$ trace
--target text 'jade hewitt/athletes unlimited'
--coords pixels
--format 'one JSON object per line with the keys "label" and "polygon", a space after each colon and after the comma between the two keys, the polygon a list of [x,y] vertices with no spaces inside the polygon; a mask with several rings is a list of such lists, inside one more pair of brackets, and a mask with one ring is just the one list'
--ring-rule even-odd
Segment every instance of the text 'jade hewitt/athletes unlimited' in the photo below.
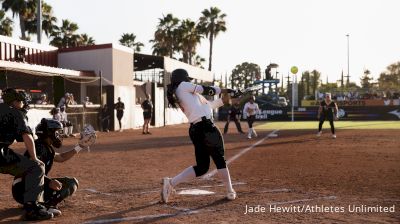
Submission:
{"label": "text 'jade hewitt/athletes unlimited'", "polygon": [[282,206],[273,204],[264,206],[262,205],[249,206],[251,205],[245,205],[245,209],[244,213],[245,215],[250,214],[265,213],[269,212],[270,213],[343,213],[347,212],[352,213],[394,213],[396,210],[395,205],[387,206],[374,205],[376,206],[359,205],[337,206],[313,205],[296,205]]}

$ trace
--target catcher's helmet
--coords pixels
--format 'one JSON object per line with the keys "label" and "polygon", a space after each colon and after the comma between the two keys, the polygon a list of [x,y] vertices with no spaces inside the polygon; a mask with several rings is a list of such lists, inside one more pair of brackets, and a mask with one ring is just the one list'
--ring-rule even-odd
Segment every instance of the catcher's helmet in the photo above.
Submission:
{"label": "catcher's helmet", "polygon": [[44,118],[43,118],[40,123],[36,126],[35,132],[39,139],[43,139],[49,136],[52,141],[53,141],[52,145],[57,148],[61,147],[62,143],[62,139],[60,135],[59,131],[63,129],[63,125],[58,121],[54,119]]}
{"label": "catcher's helmet", "polygon": [[172,73],[171,78],[171,82],[173,85],[177,85],[181,83],[182,82],[187,81],[185,82],[189,82],[194,78],[190,78],[189,75],[185,69],[175,69]]}
{"label": "catcher's helmet", "polygon": [[2,97],[5,103],[9,104],[9,105],[14,101],[26,101],[26,94],[25,94],[22,92],[20,92],[13,88],[7,88],[3,93]]}

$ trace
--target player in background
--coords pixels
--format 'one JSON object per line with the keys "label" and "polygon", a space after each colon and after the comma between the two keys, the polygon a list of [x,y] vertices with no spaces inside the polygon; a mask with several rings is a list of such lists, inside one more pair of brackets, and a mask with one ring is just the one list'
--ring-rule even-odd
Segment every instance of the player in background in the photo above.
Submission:
{"label": "player in background", "polygon": [[123,102],[122,102],[120,97],[118,97],[118,101],[119,102],[115,103],[114,108],[117,112],[117,117],[119,124],[119,131],[122,132],[122,123],[121,121],[124,114],[125,107]]}
{"label": "player in background", "polygon": [[243,110],[247,117],[248,129],[248,138],[251,139],[253,134],[255,138],[256,136],[257,138],[257,134],[253,127],[253,124],[255,120],[256,115],[259,111],[259,107],[257,103],[255,103],[255,97],[253,96],[251,96],[249,100],[250,101],[246,103]]}
{"label": "player in background", "polygon": [[[51,169],[54,162],[64,162],[75,156],[83,148],[77,143],[73,149],[62,153],[56,153],[54,147],[59,149],[62,145],[62,139],[61,134],[63,127],[59,120],[43,118],[40,123],[36,128],[36,134],[39,138],[35,141],[35,145],[37,158],[45,164],[44,189],[44,201],[43,205],[56,216],[61,215],[61,211],[58,209],[57,205],[66,198],[72,195],[77,189],[79,184],[77,179],[69,177],[55,178],[51,178],[47,176]],[[22,204],[24,200],[23,192],[26,179],[24,176],[16,176],[13,183],[12,188],[13,198],[18,202]],[[24,155],[28,158],[30,158],[28,151]]]}
{"label": "player in background", "polygon": [[151,97],[150,94],[148,94],[146,99],[142,102],[141,106],[143,110],[143,115],[144,121],[142,134],[151,134],[149,131],[149,124],[151,120],[153,111],[153,105],[151,101]]}
{"label": "player in background", "polygon": [[232,120],[234,122],[239,133],[244,134],[241,127],[240,121],[241,113],[242,115],[240,107],[239,102],[235,102],[229,109],[228,112],[227,121],[224,128],[224,134],[226,134],[228,130],[229,126],[229,124]]}
{"label": "player in background", "polygon": [[[224,143],[223,138],[219,130],[212,121],[212,108],[216,108],[221,106],[225,103],[229,103],[229,93],[234,91],[224,89],[222,90],[218,87],[197,85],[190,82],[192,80],[185,69],[175,69],[172,73],[170,86],[168,84],[167,96],[170,108],[181,108],[188,119],[190,123],[189,133],[191,140],[194,145],[195,149],[196,165],[187,168],[173,178],[163,178],[163,186],[161,194],[163,202],[167,203],[173,190],[178,184],[192,180],[207,173],[210,165],[210,157],[212,158],[218,170],[218,172],[226,187],[227,193],[227,199],[232,200],[236,199],[236,193],[232,187],[229,171],[224,156]],[[225,97],[212,101],[207,101],[201,94],[211,96],[218,95],[223,92]]]}
{"label": "player in background", "polygon": [[334,120],[338,120],[338,107],[336,103],[331,99],[331,94],[326,92],[325,97],[325,98],[320,104],[318,112],[319,126],[317,137],[320,137],[322,133],[322,127],[325,120],[328,120],[330,124],[332,136],[335,140],[336,137],[334,125]]}

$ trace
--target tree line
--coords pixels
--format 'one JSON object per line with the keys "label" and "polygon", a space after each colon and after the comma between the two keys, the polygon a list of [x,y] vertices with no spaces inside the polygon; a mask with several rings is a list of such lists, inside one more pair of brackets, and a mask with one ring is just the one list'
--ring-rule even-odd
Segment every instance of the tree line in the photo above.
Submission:
{"label": "tree line", "polygon": [[[197,48],[203,39],[208,39],[210,48],[209,49],[208,70],[212,70],[212,58],[214,42],[215,38],[221,33],[226,31],[226,14],[222,13],[217,7],[211,7],[208,9],[204,9],[196,22],[189,19],[180,19],[171,14],[164,15],[160,18],[154,34],[154,38],[150,40],[152,47],[152,54],[159,56],[167,56],[184,62],[193,65],[201,67],[206,60],[197,53]],[[62,19],[60,25],[57,25],[59,20],[54,14],[51,6],[42,0],[42,30],[50,41],[50,45],[60,48],[65,48],[90,45],[96,44],[94,38],[85,33],[78,34],[79,25],[67,19]],[[31,40],[31,36],[37,34],[37,0],[0,0],[1,4],[0,17],[0,35],[12,36],[13,31],[14,19],[18,18],[21,32],[20,38],[24,40]],[[136,35],[128,32],[121,35],[119,42],[123,45],[132,48],[137,52],[140,52],[144,44],[138,41]],[[6,17],[6,12],[12,12],[12,18]]]}

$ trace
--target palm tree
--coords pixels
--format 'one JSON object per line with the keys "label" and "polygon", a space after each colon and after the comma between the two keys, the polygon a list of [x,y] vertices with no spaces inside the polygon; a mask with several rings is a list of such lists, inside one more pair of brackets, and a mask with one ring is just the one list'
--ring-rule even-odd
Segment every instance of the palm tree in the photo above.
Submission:
{"label": "palm tree", "polygon": [[[51,33],[57,29],[57,19],[54,15],[53,17],[53,12],[52,7],[44,2],[43,1],[42,8],[42,29],[45,33],[47,37],[49,37]],[[37,16],[36,12],[37,8],[37,4],[34,4],[34,8],[28,16],[27,20],[25,22],[25,27],[29,34],[36,34],[37,32]]]}
{"label": "palm tree", "polygon": [[51,45],[61,48],[75,47],[79,45],[79,41],[81,37],[80,35],[76,34],[76,32],[79,28],[77,24],[69,21],[70,20],[62,20],[62,24],[61,27],[57,27],[57,29],[51,33],[52,40],[50,42]]}
{"label": "palm tree", "polygon": [[5,16],[5,12],[2,10],[0,10],[0,35],[8,36],[12,36],[13,26],[13,21],[9,18]]}
{"label": "palm tree", "polygon": [[36,0],[2,0],[2,9],[3,7],[4,11],[8,11],[11,10],[13,14],[13,18],[14,17],[18,15],[20,23],[21,37],[21,39],[27,40],[26,33],[25,22],[30,14],[33,12],[35,7],[32,6],[36,3],[33,2]]}
{"label": "palm tree", "polygon": [[199,44],[201,39],[203,36],[202,35],[197,28],[197,24],[189,19],[186,19],[182,21],[176,32],[178,41],[178,48],[182,53],[183,58],[183,62],[187,63],[192,64],[192,60],[195,54],[196,54],[196,50],[197,44]]}
{"label": "palm tree", "polygon": [[226,23],[224,19],[226,16],[226,14],[221,14],[221,10],[216,7],[210,7],[210,10],[206,9],[202,11],[203,16],[201,17],[200,18],[199,28],[201,32],[202,32],[206,35],[209,40],[210,44],[209,55],[209,66],[208,70],[211,71],[212,67],[212,58],[213,42],[214,40],[220,32],[225,32],[226,30]]}
{"label": "palm tree", "polygon": [[95,45],[95,39],[94,41],[93,37],[88,36],[88,34],[84,33],[85,34],[81,34],[78,42],[78,46],[84,46]]}
{"label": "palm tree", "polygon": [[119,39],[120,44],[121,44],[128,47],[133,48],[136,52],[140,52],[142,47],[144,47],[144,44],[140,42],[135,42],[137,36],[132,33],[123,33],[120,40]]}
{"label": "palm tree", "polygon": [[171,14],[168,14],[162,18],[159,19],[159,23],[157,27],[157,29],[154,35],[154,39],[150,41],[150,42],[154,43],[152,49],[153,47],[153,54],[161,56],[168,56],[172,58],[178,46],[178,41],[176,40],[177,32],[177,27],[179,23],[179,19],[175,17]]}

